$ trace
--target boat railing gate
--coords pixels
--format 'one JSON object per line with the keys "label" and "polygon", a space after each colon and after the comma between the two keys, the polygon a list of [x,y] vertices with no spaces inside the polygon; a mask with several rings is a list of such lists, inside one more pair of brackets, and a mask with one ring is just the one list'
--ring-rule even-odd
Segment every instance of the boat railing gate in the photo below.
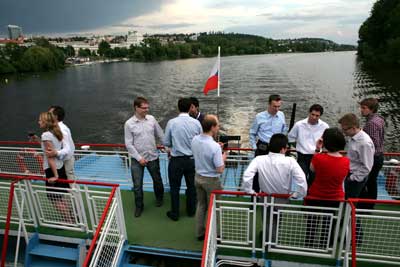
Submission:
{"label": "boat railing gate", "polygon": [[[67,188],[53,188],[45,185],[46,179],[39,176],[20,176],[0,173],[0,222],[7,222],[11,225],[18,225],[17,245],[18,245],[22,228],[26,243],[29,242],[26,226],[31,226],[35,228],[42,227],[49,229],[58,229],[86,233],[88,237],[94,235],[89,252],[94,253],[86,255],[88,266],[94,266],[93,262],[106,262],[105,266],[115,266],[123,245],[127,238],[121,196],[118,184],[81,181],[59,181],[71,185]],[[14,198],[13,205],[6,199],[12,194],[10,190],[14,186]],[[15,261],[19,255],[17,250]]]}
{"label": "boat railing gate", "polygon": [[[109,182],[118,183],[124,188],[132,188],[133,186],[131,175],[131,159],[123,144],[76,144],[77,147],[91,147],[87,150],[76,150],[75,155],[75,173],[76,179],[84,181]],[[27,142],[5,141],[0,141],[0,172],[4,173],[20,175],[33,175],[44,176],[44,172],[42,166],[42,152],[37,143]],[[253,158],[253,154],[252,149],[246,148],[228,148],[228,156],[224,172],[221,176],[221,180],[224,190],[237,191],[241,190],[243,173]],[[400,153],[384,153],[384,164],[382,169],[377,178],[378,190],[378,199],[400,199]],[[168,155],[163,152],[160,155],[160,170],[165,189],[169,190],[168,171]],[[153,183],[146,169],[143,185],[145,189],[150,190],[153,188]],[[183,180],[181,189],[186,190],[185,180]],[[159,148],[163,151],[162,147]]]}
{"label": "boat railing gate", "polygon": [[[358,262],[366,262],[398,265],[400,261],[400,252],[399,248],[400,240],[400,201],[390,200],[349,199],[345,219],[345,228],[342,235],[345,242],[342,256],[344,259],[344,266],[349,266],[356,267]],[[358,206],[366,204],[380,205],[379,209],[371,209],[361,208]]]}
{"label": "boat railing gate", "polygon": [[[214,191],[210,198],[202,262],[202,267],[219,265],[227,262],[231,265],[248,266],[260,261],[269,266],[268,253],[274,253],[332,259],[339,266],[344,258],[345,266],[351,258],[351,248],[357,248],[357,260],[397,264],[400,259],[398,247],[400,240],[400,211],[386,210],[355,210],[357,215],[352,215],[352,202],[341,201],[337,208],[298,205],[297,203],[290,204],[286,195],[271,195],[261,194],[253,198],[242,192]],[[354,242],[355,231],[359,231],[362,226],[363,232],[363,242],[358,247],[350,245]],[[227,250],[235,251],[248,252],[248,257],[235,257],[224,255]],[[356,216],[358,230],[350,228]],[[399,205],[400,201],[386,201],[394,205]]]}

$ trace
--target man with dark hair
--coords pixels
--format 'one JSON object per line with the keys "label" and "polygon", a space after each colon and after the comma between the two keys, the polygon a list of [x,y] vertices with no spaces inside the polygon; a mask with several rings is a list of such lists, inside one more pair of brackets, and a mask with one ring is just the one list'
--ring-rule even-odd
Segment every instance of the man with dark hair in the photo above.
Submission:
{"label": "man with dark hair", "polygon": [[217,136],[219,129],[219,123],[218,118],[214,115],[206,115],[202,123],[203,133],[194,137],[192,143],[192,150],[195,163],[196,174],[195,177],[195,184],[197,200],[196,219],[196,233],[198,240],[203,240],[205,232],[205,221],[207,212],[208,202],[210,195],[213,190],[221,190],[222,188],[219,178],[220,174],[224,171],[224,162],[226,159],[226,155],[224,151],[222,154],[221,146],[213,140]]}
{"label": "man with dark hair", "polygon": [[[280,95],[270,95],[268,103],[268,107],[266,111],[261,112],[257,114],[255,119],[250,129],[250,144],[253,149],[255,149],[255,156],[264,155],[268,154],[268,148],[270,140],[273,134],[286,132],[286,126],[285,117],[284,113],[280,111],[281,105],[282,103]],[[257,176],[254,179],[253,188],[257,193],[260,189]]]}
{"label": "man with dark hair", "polygon": [[158,207],[162,206],[164,190],[163,184],[160,172],[159,157],[156,144],[157,139],[161,143],[164,137],[163,131],[154,117],[148,114],[149,110],[149,105],[148,100],[143,97],[137,97],[134,101],[133,107],[134,111],[134,115],[130,119],[125,122],[124,131],[125,144],[131,158],[131,172],[134,186],[133,189],[135,196],[135,217],[139,217],[143,211],[144,206],[143,201],[143,184],[144,168],[146,167],[152,178],[154,191],[156,199],[156,206]]}
{"label": "man with dark hair", "polygon": [[373,164],[375,150],[373,142],[369,136],[360,127],[359,120],[356,115],[352,113],[347,113],[338,121],[344,134],[350,137],[350,139],[347,145],[347,155],[350,160],[350,173],[345,182],[345,190],[346,198],[358,198],[364,187],[368,179],[368,176],[372,168]]}
{"label": "man with dark hair", "polygon": [[200,112],[199,107],[199,100],[195,97],[190,97],[190,99],[192,103],[192,105],[189,112],[189,115],[194,118],[198,120],[199,120],[200,124],[203,120],[205,115],[204,114]]}
{"label": "man with dark hair", "polygon": [[75,179],[74,171],[74,167],[75,159],[74,157],[75,147],[69,127],[63,123],[65,117],[65,113],[64,109],[60,106],[53,105],[49,108],[49,112],[51,112],[55,117],[62,132],[63,136],[62,145],[62,149],[57,151],[58,150],[52,149],[46,150],[47,157],[56,157],[64,162],[65,169],[68,179],[73,180]]}
{"label": "man with dark hair", "polygon": [[[375,151],[372,169],[370,171],[366,185],[360,197],[362,198],[377,199],[377,177],[383,165],[384,158],[383,154],[384,148],[384,132],[385,122],[383,118],[377,114],[379,104],[377,98],[366,98],[360,102],[360,107],[361,115],[366,118],[366,122],[363,129],[371,138],[373,142],[375,147]],[[370,204],[365,207],[371,209],[375,206]]]}
{"label": "man with dark hair", "polygon": [[188,216],[192,216],[195,214],[196,204],[196,193],[194,183],[195,169],[193,156],[191,148],[191,143],[194,137],[202,133],[202,128],[199,121],[190,117],[188,113],[192,104],[191,100],[188,98],[181,98],[178,102],[178,107],[180,114],[175,118],[168,121],[165,131],[165,135],[163,144],[167,147],[171,148],[171,158],[169,162],[168,171],[171,199],[171,210],[167,212],[167,216],[172,220],[177,221],[179,218],[179,193],[181,185],[182,176],[184,176],[187,188],[186,191],[186,208]]}
{"label": "man with dark hair", "polygon": [[310,170],[310,164],[313,156],[316,150],[316,143],[318,139],[320,139],[325,130],[330,126],[319,118],[323,113],[323,107],[318,104],[313,104],[309,109],[309,113],[308,117],[295,123],[288,135],[290,142],[296,142],[297,160],[299,164],[303,170],[305,174],[307,179],[308,186],[309,188],[313,180],[314,174]]}
{"label": "man with dark hair", "polygon": [[[307,184],[304,172],[302,170],[296,160],[291,157],[285,155],[287,150],[288,140],[284,134],[274,134],[271,138],[269,144],[269,154],[260,156],[253,159],[244,173],[243,178],[243,188],[246,193],[254,193],[253,186],[253,176],[258,172],[260,188],[262,192],[273,194],[273,193],[280,194],[292,194],[292,197],[305,196],[307,191]],[[292,193],[292,181],[293,181],[298,191]]]}

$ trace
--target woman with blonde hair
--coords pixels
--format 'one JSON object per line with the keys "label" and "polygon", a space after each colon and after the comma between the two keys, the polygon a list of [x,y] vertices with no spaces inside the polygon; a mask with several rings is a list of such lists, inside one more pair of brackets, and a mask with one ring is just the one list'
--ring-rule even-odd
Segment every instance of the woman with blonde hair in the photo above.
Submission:
{"label": "woman with blonde hair", "polygon": [[[73,218],[71,215],[70,209],[60,193],[65,193],[66,189],[58,190],[54,188],[69,188],[69,183],[58,182],[61,180],[67,180],[67,178],[63,162],[55,157],[47,157],[44,152],[43,168],[45,171],[46,176],[47,196],[52,203],[63,217],[61,220],[69,223],[73,223]],[[39,117],[39,121],[38,121],[40,128],[44,131],[41,136],[41,146],[43,151],[54,149],[56,150],[60,150],[62,146],[63,135],[54,116],[51,112],[42,112]]]}

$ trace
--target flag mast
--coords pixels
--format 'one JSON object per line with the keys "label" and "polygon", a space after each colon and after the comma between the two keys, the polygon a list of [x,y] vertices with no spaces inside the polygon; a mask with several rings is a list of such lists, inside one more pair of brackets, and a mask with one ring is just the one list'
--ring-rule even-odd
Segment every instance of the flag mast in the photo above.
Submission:
{"label": "flag mast", "polygon": [[220,46],[218,46],[218,60],[217,58],[218,62],[218,80],[217,95],[219,99],[220,96],[220,80],[221,76],[220,61]]}
{"label": "flag mast", "polygon": [[218,74],[217,91],[217,116],[219,119],[219,110],[220,94],[220,80],[221,76],[220,59],[220,46],[218,46],[218,59],[217,57],[218,64],[217,62],[218,66]]}

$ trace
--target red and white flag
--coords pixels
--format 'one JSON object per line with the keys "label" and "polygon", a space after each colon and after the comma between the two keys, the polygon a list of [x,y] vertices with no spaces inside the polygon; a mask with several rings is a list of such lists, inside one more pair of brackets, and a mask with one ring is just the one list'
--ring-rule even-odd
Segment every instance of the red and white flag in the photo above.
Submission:
{"label": "red and white flag", "polygon": [[216,62],[205,85],[203,91],[203,92],[206,96],[210,90],[213,90],[218,89],[218,97],[219,95],[219,91],[220,73],[220,53],[218,53],[217,61]]}

